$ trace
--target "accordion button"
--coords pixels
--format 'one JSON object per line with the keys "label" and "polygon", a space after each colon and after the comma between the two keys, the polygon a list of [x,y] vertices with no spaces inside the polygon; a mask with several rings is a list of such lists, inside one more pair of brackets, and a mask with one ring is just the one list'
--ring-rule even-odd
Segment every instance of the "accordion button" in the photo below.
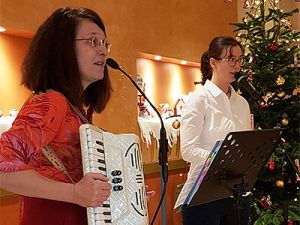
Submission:
{"label": "accordion button", "polygon": [[112,181],[112,183],[116,184],[117,183],[121,183],[122,182],[122,178],[113,178]]}
{"label": "accordion button", "polygon": [[114,192],[115,191],[119,191],[123,190],[123,186],[119,185],[117,185],[113,187]]}
{"label": "accordion button", "polygon": [[119,170],[115,170],[111,172],[112,176],[118,176],[122,174],[123,173]]}

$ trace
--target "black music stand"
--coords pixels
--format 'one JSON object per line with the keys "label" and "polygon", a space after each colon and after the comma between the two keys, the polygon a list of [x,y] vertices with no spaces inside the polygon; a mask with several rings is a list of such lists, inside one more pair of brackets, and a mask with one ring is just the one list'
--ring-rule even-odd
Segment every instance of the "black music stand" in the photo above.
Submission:
{"label": "black music stand", "polygon": [[251,190],[255,183],[258,174],[260,170],[266,163],[279,141],[282,130],[278,129],[271,129],[267,130],[256,130],[236,132],[230,132],[222,142],[217,142],[195,182],[193,188],[186,199],[185,204],[193,206],[233,196],[235,197],[236,215],[237,224],[239,224],[240,214],[239,216],[240,201],[244,193]]}

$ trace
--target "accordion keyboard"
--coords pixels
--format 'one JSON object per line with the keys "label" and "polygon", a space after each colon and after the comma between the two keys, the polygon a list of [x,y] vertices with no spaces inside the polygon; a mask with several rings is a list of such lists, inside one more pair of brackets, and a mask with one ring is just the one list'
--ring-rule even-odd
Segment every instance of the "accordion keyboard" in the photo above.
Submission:
{"label": "accordion keyboard", "polygon": [[143,169],[139,142],[139,138],[135,135],[131,134],[121,134],[117,135],[105,132],[97,127],[87,124],[80,126],[80,139],[84,174],[89,172],[100,173],[108,177],[112,187],[112,191],[108,201],[104,202],[103,207],[87,208],[88,221],[88,225],[105,225],[109,224],[116,225],[148,225],[147,205]]}

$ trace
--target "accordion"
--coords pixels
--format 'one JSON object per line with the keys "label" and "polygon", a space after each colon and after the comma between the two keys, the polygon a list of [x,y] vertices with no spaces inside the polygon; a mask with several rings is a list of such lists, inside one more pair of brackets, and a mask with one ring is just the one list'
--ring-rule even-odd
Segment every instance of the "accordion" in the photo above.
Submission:
{"label": "accordion", "polygon": [[139,142],[139,138],[133,134],[121,134],[117,135],[106,132],[92,125],[86,124],[80,126],[80,140],[84,174],[91,172],[96,173],[101,173],[108,177],[112,186],[112,190],[108,200],[104,203],[102,207],[87,207],[88,225],[105,225],[109,224],[116,225],[148,225],[148,221],[147,204],[144,178],[142,160]]}

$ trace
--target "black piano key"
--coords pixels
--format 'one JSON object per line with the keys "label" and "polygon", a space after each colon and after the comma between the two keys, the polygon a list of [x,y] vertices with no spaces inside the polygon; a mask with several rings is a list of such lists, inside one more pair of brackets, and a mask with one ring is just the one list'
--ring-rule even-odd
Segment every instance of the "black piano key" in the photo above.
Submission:
{"label": "black piano key", "polygon": [[98,160],[96,159],[91,159],[93,160],[89,159],[90,165],[90,167],[95,167],[93,168],[101,167],[106,168],[106,164],[105,163],[101,163],[95,160]]}
{"label": "black piano key", "polygon": [[103,215],[111,215],[111,212],[103,212]]}
{"label": "black piano key", "polygon": [[112,223],[111,220],[104,220],[104,223],[110,223],[108,224]]}
{"label": "black piano key", "polygon": [[100,167],[97,168],[101,171],[102,171],[106,172],[106,168]]}
{"label": "black piano key", "polygon": [[100,207],[110,208],[110,204],[104,204]]}
{"label": "black piano key", "polygon": [[104,146],[103,142],[100,141],[96,141],[96,144],[103,146]]}
{"label": "black piano key", "polygon": [[96,160],[100,163],[105,164],[105,160],[101,159]]}
{"label": "black piano key", "polygon": [[97,151],[100,153],[104,154],[104,150],[102,149],[97,148]]}

